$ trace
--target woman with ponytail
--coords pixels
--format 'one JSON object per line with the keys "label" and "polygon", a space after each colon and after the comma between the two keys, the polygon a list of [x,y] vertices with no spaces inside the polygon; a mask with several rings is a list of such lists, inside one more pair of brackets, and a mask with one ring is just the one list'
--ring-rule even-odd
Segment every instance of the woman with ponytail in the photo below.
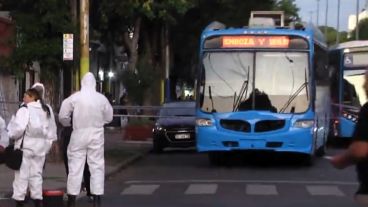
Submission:
{"label": "woman with ponytail", "polygon": [[19,170],[15,171],[15,177],[13,183],[13,193],[12,197],[16,202],[16,206],[19,207],[24,206],[24,201],[28,187],[29,188],[31,197],[34,201],[36,207],[42,207],[42,174],[45,157],[49,150],[52,142],[56,139],[56,125],[53,113],[51,107],[43,103],[42,96],[34,87],[26,91],[23,98],[24,105],[18,110],[15,116],[13,116],[8,126],[8,135],[10,139],[14,139],[15,143],[15,148],[22,148],[23,154],[23,158],[21,166]]}

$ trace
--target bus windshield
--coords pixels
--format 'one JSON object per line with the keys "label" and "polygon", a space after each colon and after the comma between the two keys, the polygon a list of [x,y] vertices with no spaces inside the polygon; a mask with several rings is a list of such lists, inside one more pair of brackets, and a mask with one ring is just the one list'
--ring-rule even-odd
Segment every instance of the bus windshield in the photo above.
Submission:
{"label": "bus windshield", "polygon": [[343,87],[343,104],[346,105],[357,107],[361,107],[367,100],[363,87],[362,88],[364,81],[364,77],[366,70],[344,70]]}
{"label": "bus windshield", "polygon": [[283,51],[273,52],[251,52],[237,51],[235,52],[208,52],[204,53],[202,61],[203,64],[204,76],[202,80],[202,92],[201,110],[208,112],[227,112],[253,110],[263,110],[278,113],[298,113],[305,112],[308,108],[309,104],[308,71],[308,53],[304,52],[287,52]]}

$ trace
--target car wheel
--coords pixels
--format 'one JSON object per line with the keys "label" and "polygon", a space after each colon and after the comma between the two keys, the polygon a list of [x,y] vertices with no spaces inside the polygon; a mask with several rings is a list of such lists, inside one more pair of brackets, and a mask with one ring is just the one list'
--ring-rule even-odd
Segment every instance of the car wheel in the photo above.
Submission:
{"label": "car wheel", "polygon": [[154,137],[153,142],[153,152],[159,154],[157,153],[161,153],[163,152],[163,148],[164,148],[158,137]]}

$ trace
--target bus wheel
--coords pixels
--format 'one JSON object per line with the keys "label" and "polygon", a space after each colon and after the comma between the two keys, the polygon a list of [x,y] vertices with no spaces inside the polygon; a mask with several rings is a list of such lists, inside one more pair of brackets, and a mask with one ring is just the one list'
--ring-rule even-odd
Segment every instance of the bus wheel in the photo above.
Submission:
{"label": "bus wheel", "polygon": [[209,161],[211,166],[212,165],[216,166],[223,165],[225,161],[224,153],[220,152],[209,152],[208,155]]}

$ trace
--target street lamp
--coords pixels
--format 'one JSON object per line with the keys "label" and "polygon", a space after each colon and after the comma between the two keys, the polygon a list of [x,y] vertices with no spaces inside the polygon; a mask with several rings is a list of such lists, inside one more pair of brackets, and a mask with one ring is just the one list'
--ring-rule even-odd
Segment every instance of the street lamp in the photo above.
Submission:
{"label": "street lamp", "polygon": [[110,79],[114,77],[114,74],[111,70],[109,73],[108,71],[108,76]]}

